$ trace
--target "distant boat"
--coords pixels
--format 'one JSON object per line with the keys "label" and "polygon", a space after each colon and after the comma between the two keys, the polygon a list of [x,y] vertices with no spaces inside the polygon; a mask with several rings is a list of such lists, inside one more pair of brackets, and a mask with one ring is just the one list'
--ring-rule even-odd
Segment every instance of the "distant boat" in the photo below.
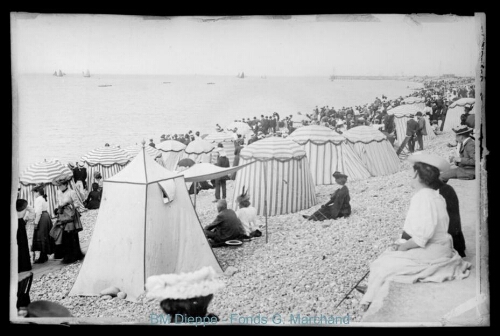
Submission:
{"label": "distant boat", "polygon": [[91,77],[90,74],[89,70],[87,69],[85,73],[83,73],[83,77]]}
{"label": "distant boat", "polygon": [[206,83],[209,84],[214,84],[216,83],[210,82]]}
{"label": "distant boat", "polygon": [[113,85],[108,84],[104,84],[102,85],[97,85],[100,87],[109,87]]}
{"label": "distant boat", "polygon": [[58,70],[56,73],[55,71],[53,75],[58,77],[62,77],[64,75],[61,70]]}
{"label": "distant boat", "polygon": [[244,72],[242,72],[238,74],[237,77],[238,78],[245,78]]}
{"label": "distant boat", "polygon": [[53,76],[57,76],[57,72],[56,70],[53,74]]}
{"label": "distant boat", "polygon": [[172,82],[163,82],[163,84],[170,84]]}

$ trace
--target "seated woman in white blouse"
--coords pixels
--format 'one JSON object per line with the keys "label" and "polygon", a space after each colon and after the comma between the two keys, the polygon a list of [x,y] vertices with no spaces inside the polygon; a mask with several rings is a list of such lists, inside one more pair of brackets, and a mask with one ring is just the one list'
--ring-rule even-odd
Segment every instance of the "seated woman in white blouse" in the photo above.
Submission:
{"label": "seated woman in white blouse", "polygon": [[439,156],[427,154],[411,155],[408,160],[414,163],[412,185],[416,191],[411,200],[409,208],[404,225],[404,232],[401,240],[383,253],[370,266],[370,272],[367,289],[363,298],[360,303],[363,310],[366,310],[379,290],[390,281],[407,283],[424,282],[442,282],[448,280],[468,278],[470,271],[471,264],[463,260],[453,246],[452,238],[448,233],[449,218],[444,198],[432,186],[438,181],[440,172],[449,169],[449,164]]}
{"label": "seated woman in white blouse", "polygon": [[237,197],[237,201],[239,205],[239,208],[236,212],[237,217],[239,218],[244,229],[246,236],[251,237],[259,237],[262,235],[260,223],[258,219],[257,212],[257,208],[250,206],[250,198],[248,194],[244,192],[244,187],[241,195]]}

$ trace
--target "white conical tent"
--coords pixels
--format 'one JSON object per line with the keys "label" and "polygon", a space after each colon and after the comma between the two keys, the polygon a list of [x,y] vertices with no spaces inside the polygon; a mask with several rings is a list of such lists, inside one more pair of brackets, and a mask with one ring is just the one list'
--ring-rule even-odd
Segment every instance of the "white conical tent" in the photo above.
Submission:
{"label": "white conical tent", "polygon": [[127,300],[134,301],[144,292],[144,285],[148,277],[152,275],[188,272],[194,271],[206,266],[211,266],[219,273],[223,272],[206,238],[185,186],[184,178],[163,168],[141,150],[138,156],[124,169],[104,182],[103,194],[98,216],[87,253],[76,280],[69,295],[98,295],[104,289],[114,285],[127,294]]}
{"label": "white conical tent", "polygon": [[388,175],[398,172],[400,168],[400,161],[393,147],[385,135],[380,131],[369,126],[357,126],[348,130],[342,134],[346,139],[350,147],[358,154],[365,166],[372,176]]}
{"label": "white conical tent", "polygon": [[156,145],[156,148],[162,152],[162,158],[164,163],[164,167],[170,171],[174,171],[179,161],[186,156],[184,150],[186,147],[186,145],[176,140],[166,140]]}
{"label": "white conical tent", "polygon": [[[163,152],[153,147],[148,145],[149,146],[145,146],[146,153],[152,157],[159,164],[164,167],[167,167],[162,159],[162,154]],[[135,158],[138,154],[143,146],[144,145],[139,145],[135,144],[137,145],[132,145],[124,148],[124,150],[129,156],[131,160]]]}
{"label": "white conical tent", "polygon": [[197,163],[206,162],[210,162],[211,153],[215,147],[212,143],[202,139],[197,139],[192,141],[188,144],[184,150],[185,154],[184,158],[185,157],[190,158]]}
{"label": "white conical tent", "polygon": [[[291,140],[279,137],[272,137],[259,140],[244,148],[240,153],[240,165],[244,165],[250,162],[258,161],[238,171],[235,183],[235,192],[233,196],[233,210],[237,207],[236,197],[241,193],[243,186],[249,192],[251,205],[256,208],[259,215],[271,216],[291,213],[310,208],[316,204],[315,188],[305,151],[297,144]],[[267,211],[264,210],[265,201],[267,201]]]}
{"label": "white conical tent", "polygon": [[309,163],[313,180],[316,185],[334,184],[335,180],[332,175],[336,171],[340,171],[349,176],[349,180],[354,180],[365,179],[371,176],[358,155],[346,144],[346,138],[327,127],[318,125],[309,125],[297,129],[287,137],[300,145],[305,150]]}
{"label": "white conical tent", "polygon": [[[233,164],[235,155],[234,153],[235,149],[235,145],[233,135],[227,132],[217,132],[207,135],[204,140],[211,143],[216,147],[220,142],[222,144],[227,157],[231,167]],[[211,152],[211,157],[210,162],[214,165],[217,161],[218,155],[214,155],[214,152]]]}
{"label": "white conical tent", "polygon": [[[418,112],[423,110],[413,105],[400,105],[387,111],[389,115],[395,114],[394,122],[396,126],[396,131],[398,142],[399,144],[405,139],[406,135],[406,128],[407,122],[410,117],[410,113],[414,115]],[[431,140],[435,138],[436,136],[433,131],[430,123],[428,117],[424,117],[425,122],[426,126],[427,135],[423,136],[424,146],[426,142]]]}
{"label": "white conical tent", "polygon": [[117,147],[107,146],[95,149],[89,152],[81,158],[82,162],[86,163],[87,167],[87,186],[90,187],[95,180],[94,174],[97,170],[101,173],[103,180],[113,176],[125,167],[130,161],[130,159],[126,151]]}
{"label": "white conical tent", "polygon": [[445,121],[443,128],[443,132],[450,132],[454,128],[460,125],[461,122],[460,117],[465,112],[464,107],[474,107],[475,103],[475,98],[462,98],[450,104],[446,114]]}

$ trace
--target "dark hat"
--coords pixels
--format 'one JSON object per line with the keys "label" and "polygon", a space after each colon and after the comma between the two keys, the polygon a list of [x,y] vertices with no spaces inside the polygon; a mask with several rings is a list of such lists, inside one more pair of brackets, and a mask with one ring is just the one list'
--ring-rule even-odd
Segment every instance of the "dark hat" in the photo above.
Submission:
{"label": "dark hat", "polygon": [[422,111],[421,113],[420,111],[415,114],[417,116],[422,116]]}
{"label": "dark hat", "polygon": [[28,313],[27,317],[73,317],[69,310],[63,306],[57,303],[43,300],[38,300],[40,301],[35,301],[29,304],[27,308]]}
{"label": "dark hat", "polygon": [[336,171],[332,174],[335,179],[342,178],[347,178],[348,176],[338,171]]}
{"label": "dark hat", "polygon": [[28,202],[24,199],[17,199],[16,202],[16,211],[20,212],[21,211],[25,210],[28,204]]}
{"label": "dark hat", "polygon": [[217,146],[221,148],[223,148],[224,147],[222,143],[218,143],[218,145]]}
{"label": "dark hat", "polygon": [[250,199],[250,196],[248,194],[248,189],[245,193],[245,186],[243,186],[242,190],[242,194],[237,197],[237,202],[240,203],[242,202]]}
{"label": "dark hat", "polygon": [[473,131],[473,129],[465,125],[462,125],[456,128],[452,129],[457,135],[466,135]]}

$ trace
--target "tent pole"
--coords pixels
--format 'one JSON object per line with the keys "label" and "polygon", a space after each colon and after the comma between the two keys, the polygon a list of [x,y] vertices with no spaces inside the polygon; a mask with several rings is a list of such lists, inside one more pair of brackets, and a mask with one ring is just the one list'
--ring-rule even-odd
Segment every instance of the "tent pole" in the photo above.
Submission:
{"label": "tent pole", "polygon": [[267,211],[267,161],[265,161],[263,166],[264,170],[264,188],[265,192],[264,199],[264,206],[265,218],[266,236],[266,243],[268,243],[268,230]]}

